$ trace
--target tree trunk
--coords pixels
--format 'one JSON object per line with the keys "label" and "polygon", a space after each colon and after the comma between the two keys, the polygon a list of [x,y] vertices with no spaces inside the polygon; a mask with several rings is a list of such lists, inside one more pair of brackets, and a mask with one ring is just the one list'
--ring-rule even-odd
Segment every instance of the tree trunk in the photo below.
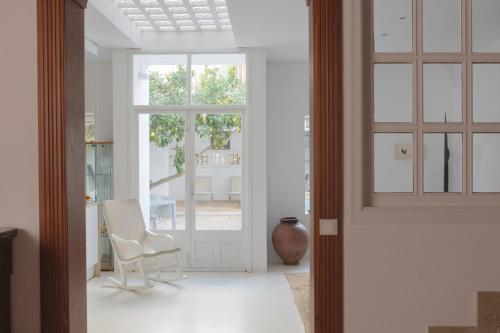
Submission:
{"label": "tree trunk", "polygon": [[[175,175],[169,176],[165,178],[159,180],[150,184],[150,190],[152,190],[162,185],[181,177],[186,173],[182,172]],[[197,163],[199,160],[200,156],[210,150],[213,146],[209,145],[199,152],[197,158]],[[231,135],[237,132],[237,130],[233,130],[232,134]]]}

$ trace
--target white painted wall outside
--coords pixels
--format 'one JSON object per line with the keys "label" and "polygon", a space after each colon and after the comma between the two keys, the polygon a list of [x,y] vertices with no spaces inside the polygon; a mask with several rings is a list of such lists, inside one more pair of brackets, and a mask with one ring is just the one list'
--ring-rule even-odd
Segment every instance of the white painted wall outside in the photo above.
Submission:
{"label": "white painted wall outside", "polygon": [[[210,166],[196,166],[196,177],[212,177],[212,189],[214,193],[214,200],[229,200],[230,182],[230,177],[241,176],[241,165],[239,166],[225,164],[220,166],[208,165]],[[171,157],[173,154],[173,145],[166,148],[161,148],[150,142],[150,178],[153,182],[176,174],[176,169],[172,166]],[[176,198],[179,201],[185,201],[185,178],[181,177],[160,186],[153,190],[151,194],[169,196]],[[242,134],[236,133],[232,135],[230,142],[231,148],[227,151],[220,151],[220,153],[233,152],[237,152],[241,154],[242,140]],[[210,145],[209,140],[201,140],[196,134],[195,139],[196,150],[199,151]],[[208,151],[209,155],[217,151]]]}
{"label": "white painted wall outside", "polygon": [[281,217],[290,216],[297,216],[309,229],[309,216],[305,214],[305,143],[304,120],[305,116],[309,115],[309,63],[305,61],[298,62],[268,62],[268,69],[268,157],[268,224],[267,228],[268,238],[268,254],[270,263],[279,259],[272,246],[271,237],[274,227],[278,224]]}

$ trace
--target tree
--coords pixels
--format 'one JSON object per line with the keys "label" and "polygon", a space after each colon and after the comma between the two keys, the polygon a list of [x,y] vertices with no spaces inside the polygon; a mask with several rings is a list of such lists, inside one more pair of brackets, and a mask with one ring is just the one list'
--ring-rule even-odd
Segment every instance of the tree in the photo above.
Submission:
{"label": "tree", "polygon": [[157,72],[150,72],[149,77],[150,105],[158,106],[159,105],[184,105],[187,100],[187,88],[186,84],[187,76],[187,71],[185,66],[177,66],[176,71],[170,73],[164,74]]}
{"label": "tree", "polygon": [[219,67],[211,67],[205,66],[204,72],[200,75],[197,88],[193,93],[192,100],[194,104],[201,105],[241,105],[245,103],[245,97],[246,93],[245,84],[240,80],[236,66],[231,66],[227,69],[227,73],[222,73]]}
{"label": "tree", "polygon": [[95,125],[93,124],[85,124],[85,142],[87,143],[94,142],[95,140]]}
{"label": "tree", "polygon": [[[245,85],[238,76],[238,72],[236,66],[230,66],[226,73],[222,73],[219,68],[206,67],[200,77],[192,96],[192,104],[202,104],[227,105],[244,104],[246,91]],[[151,115],[150,124],[150,141],[160,147],[165,148],[174,143],[172,159],[176,173],[151,184],[150,188],[152,189],[180,177],[184,174],[186,161],[184,139],[185,117],[180,114]],[[198,157],[210,149],[220,149],[225,148],[233,134],[241,131],[241,116],[237,114],[197,114],[195,120],[196,132],[201,138],[210,140],[210,145],[198,153]],[[177,71],[167,74],[161,74],[157,72],[150,72],[150,105],[184,105],[187,98],[186,79],[186,71],[184,66],[178,66]]]}

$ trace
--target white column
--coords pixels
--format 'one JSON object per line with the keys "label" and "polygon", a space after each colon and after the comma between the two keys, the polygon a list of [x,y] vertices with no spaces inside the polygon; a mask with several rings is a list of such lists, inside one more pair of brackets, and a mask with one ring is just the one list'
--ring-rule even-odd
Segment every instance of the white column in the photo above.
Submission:
{"label": "white column", "polygon": [[267,147],[267,76],[266,53],[264,49],[252,49],[249,51],[248,70],[248,76],[250,84],[248,105],[249,109],[248,113],[250,126],[249,146],[248,144],[250,163],[250,182],[249,186],[250,200],[250,221],[252,229],[251,241],[252,247],[252,268],[254,272],[263,272],[267,271]]}

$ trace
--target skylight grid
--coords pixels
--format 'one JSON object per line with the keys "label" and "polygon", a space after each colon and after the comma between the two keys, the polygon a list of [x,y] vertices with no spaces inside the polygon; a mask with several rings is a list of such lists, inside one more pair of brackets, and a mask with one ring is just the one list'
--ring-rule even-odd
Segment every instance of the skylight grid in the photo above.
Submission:
{"label": "skylight grid", "polygon": [[227,0],[109,0],[114,2],[119,7],[123,14],[129,18],[140,31],[158,31],[165,32],[188,31],[223,31],[232,30],[232,27],[227,7]]}

